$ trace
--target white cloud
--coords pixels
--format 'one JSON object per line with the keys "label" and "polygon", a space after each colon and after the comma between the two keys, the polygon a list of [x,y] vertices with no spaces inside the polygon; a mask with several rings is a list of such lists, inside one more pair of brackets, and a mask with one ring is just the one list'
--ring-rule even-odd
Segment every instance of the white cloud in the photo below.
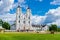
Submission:
{"label": "white cloud", "polygon": [[15,0],[9,0],[9,3],[10,1],[13,5],[14,1]]}
{"label": "white cloud", "polygon": [[42,24],[44,21],[46,17],[47,16],[40,16],[34,15],[36,16],[32,16],[32,23],[35,24]]}
{"label": "white cloud", "polygon": [[46,14],[46,15],[50,14],[56,16],[60,16],[60,7],[59,7],[55,9],[50,9]]}
{"label": "white cloud", "polygon": [[0,15],[0,19],[2,19],[2,20],[10,23],[11,25],[16,19],[16,13],[13,14],[7,13],[8,14]]}
{"label": "white cloud", "polygon": [[48,24],[46,25],[53,24],[58,24],[56,25],[60,26],[60,7],[59,7],[55,9],[51,9],[44,15],[46,16],[36,16],[36,15],[32,17],[32,22],[35,24]]}
{"label": "white cloud", "polygon": [[0,15],[0,19],[3,19],[5,21],[14,21],[16,16],[15,12],[14,14],[6,13],[8,14]]}
{"label": "white cloud", "polygon": [[[58,25],[59,27],[60,25],[60,7],[59,7],[55,9],[50,9],[46,14],[45,16],[36,16],[38,15],[32,16],[32,23],[35,24],[40,24],[45,23],[50,24],[54,24],[54,23]],[[2,0],[1,2],[0,0],[1,5],[0,3],[0,13],[4,15],[0,15],[0,18],[4,20],[5,21],[11,22],[15,21],[16,17],[16,14],[5,13],[10,11],[10,9],[14,9],[13,8],[18,6],[18,3],[14,4],[14,0]],[[19,0],[20,2],[20,6],[26,9],[28,6],[29,5],[27,5],[25,0]],[[40,0],[40,1],[41,1],[42,0]],[[57,5],[57,4],[56,3],[56,5]]]}
{"label": "white cloud", "polygon": [[60,0],[53,0],[53,1],[49,3],[55,5],[60,5]]}
{"label": "white cloud", "polygon": [[25,0],[18,0],[19,3],[25,3]]}
{"label": "white cloud", "polygon": [[18,0],[17,4],[16,2],[14,5],[14,0],[1,0],[0,3],[0,14],[7,14],[5,13],[10,12],[10,9],[17,8],[18,4],[18,1],[19,3],[20,1],[20,6],[24,8],[25,9],[29,6],[27,5],[25,0]]}
{"label": "white cloud", "polygon": [[59,27],[60,25],[59,26],[60,22],[59,19],[60,21],[60,7],[59,7],[55,9],[51,9],[46,13],[45,17],[46,15],[46,18],[44,22],[44,23],[51,24],[57,24]]}
{"label": "white cloud", "polygon": [[60,26],[60,19],[58,19],[54,22],[51,23],[54,24],[58,24],[56,25]]}
{"label": "white cloud", "polygon": [[[19,3],[15,3],[14,5],[14,0],[1,0],[0,3],[0,19],[3,19],[5,21],[11,22],[15,21],[16,15],[17,14],[13,14],[9,13],[10,11],[10,9],[17,8],[18,4]],[[28,7],[27,6],[27,4],[25,4],[25,0],[20,0],[20,6],[24,8]],[[2,14],[2,15],[1,16],[1,14]],[[12,19],[13,19],[13,20],[12,21]]]}
{"label": "white cloud", "polygon": [[25,9],[27,9],[28,5],[26,4],[26,0],[17,0],[19,1],[17,2],[21,4],[19,5]]}
{"label": "white cloud", "polygon": [[5,13],[10,11],[10,9],[12,9],[14,1],[15,0],[1,0],[0,3],[2,3],[0,7],[0,14],[5,14]]}
{"label": "white cloud", "polygon": [[3,3],[2,0],[1,2],[0,0],[0,7]]}
{"label": "white cloud", "polygon": [[[0,15],[0,19],[3,19],[1,20],[11,23],[9,24],[13,24],[16,19],[16,13],[13,14],[7,13],[8,14]],[[36,15],[31,17],[32,19],[32,23],[35,24],[42,24],[44,21],[46,17],[47,16],[39,16]]]}

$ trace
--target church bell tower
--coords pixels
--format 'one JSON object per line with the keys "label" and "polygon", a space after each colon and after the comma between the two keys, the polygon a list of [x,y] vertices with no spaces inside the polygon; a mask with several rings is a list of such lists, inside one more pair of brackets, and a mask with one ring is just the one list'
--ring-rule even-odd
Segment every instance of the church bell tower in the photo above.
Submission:
{"label": "church bell tower", "polygon": [[22,10],[20,6],[18,4],[16,15],[16,30],[20,30],[22,20],[21,22],[22,17],[21,19],[22,15]]}
{"label": "church bell tower", "polygon": [[31,15],[32,17],[31,10],[28,6],[26,13],[26,21],[25,19],[26,23],[26,29],[32,30],[32,24],[31,19],[32,21]]}

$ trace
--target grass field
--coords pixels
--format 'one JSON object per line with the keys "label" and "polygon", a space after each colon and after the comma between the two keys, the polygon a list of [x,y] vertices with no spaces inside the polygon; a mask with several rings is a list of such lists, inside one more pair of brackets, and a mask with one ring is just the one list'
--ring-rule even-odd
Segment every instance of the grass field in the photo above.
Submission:
{"label": "grass field", "polygon": [[10,32],[12,33],[0,33],[0,40],[60,40],[60,34],[45,34],[33,33],[14,33]]}

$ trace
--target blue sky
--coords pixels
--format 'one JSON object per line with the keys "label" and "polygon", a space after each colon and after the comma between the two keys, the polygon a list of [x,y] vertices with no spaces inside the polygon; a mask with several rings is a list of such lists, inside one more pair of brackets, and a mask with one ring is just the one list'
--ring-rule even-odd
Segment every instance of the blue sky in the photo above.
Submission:
{"label": "blue sky", "polygon": [[[41,0],[43,1],[35,0],[24,0],[26,1],[25,5],[26,3],[30,8],[32,11],[32,15],[39,15],[44,16],[47,11],[48,13],[49,9],[54,9],[60,6],[58,5],[53,5],[49,3],[53,1],[54,0]],[[22,7],[23,11],[24,12],[27,10],[23,8]],[[16,3],[18,3],[18,0],[13,1]],[[15,10],[15,8],[14,11],[12,9],[11,12],[14,13]]]}
{"label": "blue sky", "polygon": [[38,25],[43,24],[48,24],[46,25],[53,24],[58,24],[56,25],[60,26],[60,0],[1,0],[0,3],[0,19],[1,19],[10,23],[11,24],[13,24],[16,19],[16,10],[19,2],[20,4],[19,5],[21,6],[23,14],[24,13],[26,13],[26,10],[29,5],[30,10],[31,8],[32,14],[32,18],[31,16],[32,20],[32,23],[36,24],[40,24]]}

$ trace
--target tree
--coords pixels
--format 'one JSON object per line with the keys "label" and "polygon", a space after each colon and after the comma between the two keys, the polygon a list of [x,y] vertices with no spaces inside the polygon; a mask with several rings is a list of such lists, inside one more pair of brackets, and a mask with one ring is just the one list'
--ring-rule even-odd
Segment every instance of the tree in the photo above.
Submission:
{"label": "tree", "polygon": [[0,19],[0,26],[2,26],[3,21]]}
{"label": "tree", "polygon": [[51,26],[49,26],[49,31],[53,31],[51,30],[56,31],[57,31],[57,25],[55,24],[51,24]]}
{"label": "tree", "polygon": [[3,22],[2,25],[3,28],[10,30],[10,24],[7,22]]}

